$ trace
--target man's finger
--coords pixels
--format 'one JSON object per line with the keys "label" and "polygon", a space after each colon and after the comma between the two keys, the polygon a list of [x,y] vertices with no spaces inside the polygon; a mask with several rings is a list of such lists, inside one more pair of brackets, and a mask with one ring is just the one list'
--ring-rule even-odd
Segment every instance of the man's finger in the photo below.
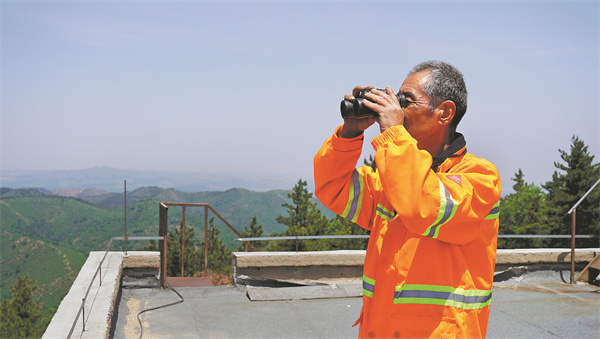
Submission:
{"label": "man's finger", "polygon": [[386,92],[392,99],[392,101],[399,102],[396,93],[394,93],[393,89],[389,86],[386,87]]}

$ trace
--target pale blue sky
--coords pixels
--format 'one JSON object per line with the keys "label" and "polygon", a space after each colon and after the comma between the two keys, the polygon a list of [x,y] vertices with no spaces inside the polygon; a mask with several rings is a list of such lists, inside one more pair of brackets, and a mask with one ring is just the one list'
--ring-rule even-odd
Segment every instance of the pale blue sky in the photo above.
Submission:
{"label": "pale blue sky", "polygon": [[[468,151],[492,161],[500,170],[506,192],[512,185],[510,178],[522,167],[527,181],[540,184],[551,179],[560,149],[568,150],[574,134],[583,139],[598,162],[599,147],[598,26],[599,9],[598,2],[358,2],[261,2],[211,3],[194,1],[171,3],[161,1],[27,2],[2,2],[2,169],[80,169],[103,165],[122,169],[270,173],[288,173],[312,182],[312,156],[340,122],[339,102],[354,85],[392,86],[396,91],[412,66],[424,60],[437,59],[449,62],[463,71],[469,92],[469,109],[458,130],[466,136]],[[375,125],[365,134],[369,141],[379,132]],[[370,143],[365,143],[365,157],[373,153]]]}

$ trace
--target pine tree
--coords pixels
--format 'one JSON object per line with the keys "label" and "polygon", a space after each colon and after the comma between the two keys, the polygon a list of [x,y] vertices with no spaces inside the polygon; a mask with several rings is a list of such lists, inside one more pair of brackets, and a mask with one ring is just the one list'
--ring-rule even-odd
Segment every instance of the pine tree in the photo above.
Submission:
{"label": "pine tree", "polygon": [[[568,212],[592,186],[600,177],[600,163],[593,164],[594,156],[589,154],[588,147],[577,137],[573,135],[570,153],[559,149],[561,159],[565,163],[557,162],[553,163],[557,169],[553,174],[552,180],[542,186],[547,190],[548,212],[549,224],[552,234],[571,234],[571,216]],[[600,190],[596,189],[588,195],[586,199],[579,205],[576,212],[577,234],[598,234],[600,227]],[[589,239],[576,242],[577,246],[598,246],[598,240]],[[555,245],[564,247],[564,241],[560,242],[554,241]]]}
{"label": "pine tree", "polygon": [[363,164],[370,167],[375,171],[377,170],[377,166],[374,158],[373,155],[369,155],[369,159],[367,161],[366,157],[363,161],[365,163]]}
{"label": "pine tree", "polygon": [[[320,210],[316,208],[316,203],[311,201],[313,195],[306,188],[307,182],[300,179],[293,189],[292,193],[288,193],[288,198],[292,198],[292,203],[285,203],[281,205],[287,208],[288,216],[277,216],[276,219],[278,223],[288,226],[287,230],[280,235],[286,236],[294,236],[321,235],[325,234],[328,221],[326,217],[321,215]],[[277,243],[274,247],[275,250],[294,251],[318,250],[321,246],[317,240],[308,241],[296,240],[286,240]]]}
{"label": "pine tree", "polygon": [[[187,225],[185,233],[185,241],[184,245],[185,249],[184,266],[184,276],[192,276],[196,273],[202,271],[203,261],[203,257],[199,250],[199,245],[197,240],[195,240],[195,231],[193,227],[189,225]],[[177,277],[181,276],[181,245],[183,237],[181,230],[181,221],[179,227],[174,230],[176,231],[170,230],[167,236],[167,275],[173,277]],[[147,246],[139,248],[140,251],[159,251],[159,249],[156,241],[150,240]]]}
{"label": "pine tree", "polygon": [[[248,226],[245,227],[245,231],[241,233],[243,238],[250,238],[261,237],[263,233],[263,226],[261,223],[259,226],[256,215],[251,218],[249,229]],[[254,247],[259,250],[265,247],[267,245],[262,241],[253,242]],[[237,251],[242,251],[246,250],[244,243],[237,247]]]}
{"label": "pine tree", "polygon": [[29,274],[22,278],[17,276],[17,282],[10,289],[12,293],[12,300],[3,300],[0,306],[0,312],[1,316],[0,325],[0,338],[24,338],[39,337],[43,334],[44,328],[42,321],[42,317],[41,304],[37,303],[33,300],[33,292],[38,288],[30,286],[35,283],[35,280],[29,280]]}
{"label": "pine tree", "polygon": [[[193,227],[187,224],[185,228],[184,253],[184,276],[192,276],[196,273],[202,270],[203,263],[202,256],[199,250],[199,241],[195,239],[195,231]],[[167,269],[169,276],[181,276],[181,264],[182,242],[184,234],[182,232],[182,223],[181,221],[179,227],[175,229],[175,232],[171,231],[169,232],[167,242],[168,249],[167,258],[168,258]]]}
{"label": "pine tree", "polygon": [[[338,215],[330,221],[327,227],[327,234],[336,235],[368,235],[370,232],[360,227],[354,223]],[[366,250],[368,243],[368,238],[359,238],[357,239],[332,239],[327,242],[329,245],[329,249],[333,250],[337,249],[352,250]]]}
{"label": "pine tree", "polygon": [[516,183],[512,186],[516,193],[522,190],[526,183],[525,183],[524,179],[524,175],[520,167],[518,171],[518,172],[515,173],[515,178],[510,178]]}
{"label": "pine tree", "polygon": [[[229,274],[231,270],[231,252],[220,238],[218,237],[220,232],[214,225],[215,217],[210,218],[208,228],[208,271],[220,274]],[[185,232],[184,253],[184,276],[189,277],[194,276],[204,271],[205,258],[205,246],[204,241],[196,240],[195,230],[191,225],[186,225]],[[182,222],[174,231],[170,230],[167,236],[167,275],[171,277],[177,277],[181,276],[181,247],[183,236],[181,230]],[[139,249],[139,250],[158,251],[158,247],[155,241],[151,240],[148,246]]]}
{"label": "pine tree", "polygon": [[[515,192],[508,195],[501,199],[500,210],[500,219],[499,234],[513,235],[524,234],[549,234],[550,230],[547,222],[545,194],[541,188],[533,184],[526,183],[524,179],[524,175],[521,169],[515,174],[515,178],[510,178],[516,183],[512,186]],[[498,244],[498,248],[518,248],[541,247],[548,245],[548,240],[540,238],[530,239],[509,239],[499,239]]]}
{"label": "pine tree", "polygon": [[[211,217],[209,221],[208,235],[208,239],[207,243],[208,247],[208,271],[220,274],[231,274],[231,252],[218,236],[220,232],[214,225],[214,217]],[[200,241],[200,253],[202,262],[204,262],[205,248],[205,243]]]}

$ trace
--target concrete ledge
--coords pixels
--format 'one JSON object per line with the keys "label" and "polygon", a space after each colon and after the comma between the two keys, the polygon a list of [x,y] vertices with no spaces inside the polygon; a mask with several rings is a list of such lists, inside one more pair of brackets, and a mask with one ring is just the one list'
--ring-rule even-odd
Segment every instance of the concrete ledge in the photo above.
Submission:
{"label": "concrete ledge", "polygon": [[[570,263],[571,259],[571,249],[549,248],[551,249],[501,249],[497,250],[496,265],[505,264],[527,264],[550,263]],[[575,249],[575,262],[589,262],[595,258],[600,252],[600,248],[588,248],[586,249]]]}
{"label": "concrete ledge", "polygon": [[[361,278],[366,250],[346,250],[344,251],[295,252],[232,252],[232,264],[234,283],[238,283],[236,276],[243,275],[261,278],[287,280],[328,280]],[[559,264],[570,263],[571,249],[499,249],[497,253],[497,266],[516,265],[525,265],[545,263],[550,264]],[[590,262],[600,251],[597,247],[590,249],[576,249],[575,262]]]}
{"label": "concrete ledge", "polygon": [[[85,318],[85,331],[83,331],[83,320],[80,314],[71,337],[76,338],[108,338],[109,334],[114,307],[119,291],[122,271],[123,267],[159,267],[159,252],[129,252],[127,257],[124,252],[108,252],[101,269],[101,275],[96,276],[92,284],[84,306]],[[72,326],[79,311],[82,301],[96,271],[106,252],[90,252],[88,257],[67,295],[63,299],[42,338],[67,338]]]}
{"label": "concrete ledge", "polygon": [[308,266],[348,266],[363,265],[366,251],[362,250],[343,250],[339,251],[326,251],[304,252],[236,252],[232,253],[234,266],[239,268],[258,267],[270,267],[293,266],[297,267]]}
{"label": "concrete ledge", "polygon": [[341,251],[295,252],[232,252],[232,265],[234,284],[240,283],[238,277],[242,275],[252,277],[297,281],[310,280],[328,280],[353,279],[362,277],[362,269],[366,251],[345,250]]}

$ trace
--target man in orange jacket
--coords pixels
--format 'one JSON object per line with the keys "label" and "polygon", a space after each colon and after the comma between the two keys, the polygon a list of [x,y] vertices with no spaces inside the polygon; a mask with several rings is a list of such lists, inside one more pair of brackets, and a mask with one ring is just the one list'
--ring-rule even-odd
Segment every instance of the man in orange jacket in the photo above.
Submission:
{"label": "man in orange jacket", "polygon": [[[359,338],[392,337],[472,338],[485,337],[489,314],[496,253],[499,205],[501,186],[498,171],[490,162],[467,153],[465,138],[455,130],[466,110],[467,93],[462,74],[451,65],[436,60],[416,65],[403,83],[397,96],[389,86],[383,91],[358,85],[345,99],[353,101],[359,90],[372,89],[362,104],[377,113],[371,117],[348,118],[323,145],[314,158],[316,195],[329,209],[371,231],[363,270],[363,308],[356,324],[360,323]],[[377,122],[381,133],[371,141],[375,151],[376,171],[368,167],[355,168],[361,154],[364,130]]]}

